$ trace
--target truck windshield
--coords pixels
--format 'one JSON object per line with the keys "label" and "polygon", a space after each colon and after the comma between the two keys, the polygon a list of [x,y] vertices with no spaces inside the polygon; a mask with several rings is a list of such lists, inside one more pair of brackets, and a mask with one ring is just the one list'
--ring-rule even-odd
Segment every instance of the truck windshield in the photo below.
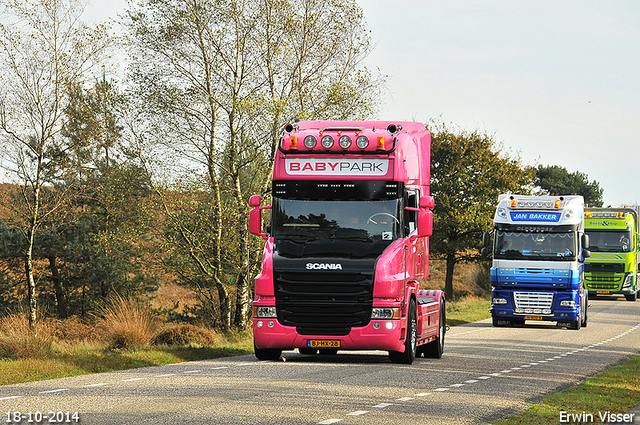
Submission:
{"label": "truck windshield", "polygon": [[594,252],[631,252],[632,248],[631,244],[632,238],[631,232],[623,230],[617,231],[589,230],[584,231],[589,237],[589,249]]}
{"label": "truck windshield", "polygon": [[574,260],[577,250],[575,232],[559,233],[522,233],[496,230],[495,243],[494,258],[499,259],[555,260],[556,261]]}
{"label": "truck windshield", "polygon": [[378,255],[393,241],[400,237],[401,225],[399,215],[401,201],[397,199],[369,201],[333,201],[297,200],[272,198],[272,211],[271,233],[275,240],[280,254],[299,256],[308,255],[345,255],[359,257]]}

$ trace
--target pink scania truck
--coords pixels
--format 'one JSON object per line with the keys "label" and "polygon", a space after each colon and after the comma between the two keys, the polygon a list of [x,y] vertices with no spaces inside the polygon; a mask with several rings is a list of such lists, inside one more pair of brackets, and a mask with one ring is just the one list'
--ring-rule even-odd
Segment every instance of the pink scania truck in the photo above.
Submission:
{"label": "pink scania truck", "polygon": [[[432,232],[432,215],[433,199],[430,195],[430,134],[422,123],[410,122],[362,121],[307,121],[286,125],[274,158],[271,205],[262,206],[258,194],[250,198],[249,228],[251,233],[262,236],[266,240],[260,273],[255,279],[255,297],[253,303],[253,324],[255,356],[264,360],[278,360],[283,350],[297,349],[302,354],[335,354],[339,350],[386,350],[393,362],[411,364],[417,356],[440,358],[443,352],[445,332],[445,300],[441,290],[420,290],[420,284],[428,277],[429,253],[429,237]],[[270,219],[264,233],[262,226],[262,212],[270,209]]]}

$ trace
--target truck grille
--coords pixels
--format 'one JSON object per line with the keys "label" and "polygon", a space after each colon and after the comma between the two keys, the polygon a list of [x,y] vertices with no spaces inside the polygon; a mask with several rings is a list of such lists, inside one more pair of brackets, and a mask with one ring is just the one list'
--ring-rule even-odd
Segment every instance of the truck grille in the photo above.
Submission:
{"label": "truck grille", "polygon": [[302,335],[348,335],[352,327],[366,326],[370,321],[373,299],[373,275],[365,273],[321,273],[314,271],[313,273],[293,272],[274,272],[275,284],[276,306],[278,321],[284,325],[297,327],[297,332]]}
{"label": "truck grille", "polygon": [[514,292],[514,299],[516,308],[524,308],[551,309],[553,301],[553,293],[529,292]]}

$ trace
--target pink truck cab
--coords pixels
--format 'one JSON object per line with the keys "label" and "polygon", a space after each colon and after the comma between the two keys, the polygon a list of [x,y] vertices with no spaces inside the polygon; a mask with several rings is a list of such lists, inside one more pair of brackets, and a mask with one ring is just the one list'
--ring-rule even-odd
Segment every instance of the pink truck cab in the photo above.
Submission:
{"label": "pink truck cab", "polygon": [[[433,223],[431,209],[434,203],[429,191],[430,177],[430,135],[423,124],[411,122],[361,121],[307,121],[286,125],[274,158],[271,206],[261,206],[258,194],[250,198],[249,231],[266,239],[260,274],[255,279],[255,297],[253,301],[253,326],[255,355],[260,359],[278,359],[283,350],[297,349],[302,354],[333,354],[340,350],[387,350],[393,362],[410,364],[418,356],[441,358],[444,346],[445,326],[445,301],[442,291],[420,291],[420,283],[428,277],[429,243]],[[262,212],[267,208],[271,214],[265,233],[262,227]]]}

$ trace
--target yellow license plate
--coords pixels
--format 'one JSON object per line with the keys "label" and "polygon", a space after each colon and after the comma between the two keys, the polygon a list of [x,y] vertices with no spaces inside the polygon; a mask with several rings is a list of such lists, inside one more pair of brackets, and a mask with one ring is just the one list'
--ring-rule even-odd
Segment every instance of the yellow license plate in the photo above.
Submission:
{"label": "yellow license plate", "polygon": [[596,290],[597,294],[608,294],[611,292],[608,290],[598,290],[597,292]]}
{"label": "yellow license plate", "polygon": [[543,320],[543,317],[541,316],[525,316],[526,320]]}
{"label": "yellow license plate", "polygon": [[308,347],[313,348],[340,348],[341,346],[341,341],[339,340],[308,340],[307,345]]}

